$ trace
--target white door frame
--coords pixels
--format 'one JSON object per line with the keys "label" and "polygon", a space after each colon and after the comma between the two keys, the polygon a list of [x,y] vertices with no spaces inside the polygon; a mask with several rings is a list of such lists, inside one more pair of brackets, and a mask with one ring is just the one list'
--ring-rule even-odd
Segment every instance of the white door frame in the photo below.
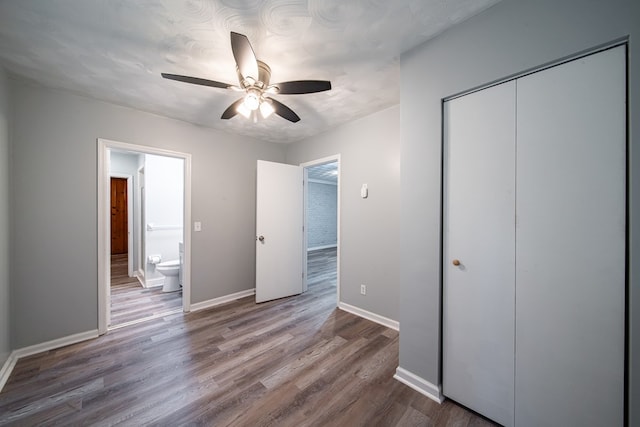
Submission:
{"label": "white door frame", "polygon": [[110,178],[119,178],[126,179],[127,183],[127,227],[128,225],[127,243],[128,257],[127,255],[128,263],[128,276],[133,278],[133,237],[132,232],[133,228],[133,204],[132,193],[133,189],[132,186],[132,182],[133,176],[128,174],[110,173]]}
{"label": "white door frame", "polygon": [[109,302],[110,291],[109,286],[110,281],[110,195],[108,190],[110,185],[109,162],[109,150],[113,149],[184,159],[184,191],[183,198],[184,208],[183,231],[184,248],[183,283],[182,296],[184,312],[190,312],[191,241],[191,154],[174,151],[98,138],[98,164],[97,173],[98,195],[98,209],[97,213],[98,231],[98,329],[99,335],[106,334],[110,315]]}
{"label": "white door frame", "polygon": [[304,274],[303,291],[306,292],[308,288],[307,267],[308,260],[307,257],[307,234],[308,230],[307,221],[307,196],[308,185],[307,168],[333,162],[337,163],[337,243],[336,286],[336,304],[340,304],[340,277],[341,227],[341,167],[340,154],[333,155],[299,164],[304,168],[304,205],[303,209],[304,213],[304,225],[305,231],[303,234],[303,270]]}
{"label": "white door frame", "polygon": [[135,199],[135,205],[134,210],[138,212],[139,216],[136,221],[138,225],[136,234],[137,260],[137,270],[135,274],[140,282],[144,285],[145,276],[144,261],[146,257],[143,245],[142,246],[145,219],[142,207],[142,190],[145,186],[144,181],[144,166],[137,168],[137,175]]}

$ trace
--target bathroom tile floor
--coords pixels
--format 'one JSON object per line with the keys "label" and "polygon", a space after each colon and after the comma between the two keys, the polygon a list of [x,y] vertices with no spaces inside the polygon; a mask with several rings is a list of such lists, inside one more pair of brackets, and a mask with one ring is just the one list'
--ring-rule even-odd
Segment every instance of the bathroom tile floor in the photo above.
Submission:
{"label": "bathroom tile floor", "polygon": [[182,307],[182,291],[163,293],[161,287],[143,288],[137,278],[128,277],[127,270],[127,254],[111,255],[111,327],[117,326],[132,321],[173,311]]}

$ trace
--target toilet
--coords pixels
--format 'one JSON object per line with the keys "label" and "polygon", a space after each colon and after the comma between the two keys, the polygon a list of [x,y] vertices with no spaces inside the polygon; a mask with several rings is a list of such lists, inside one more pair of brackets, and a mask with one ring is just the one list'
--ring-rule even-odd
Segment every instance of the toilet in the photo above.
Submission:
{"label": "toilet", "polygon": [[162,291],[165,292],[171,292],[175,291],[180,290],[180,283],[179,279],[180,271],[180,260],[172,260],[156,264],[156,271],[160,273],[165,276],[164,279]]}
{"label": "toilet", "polygon": [[184,256],[184,247],[183,242],[179,242],[179,259],[176,260],[172,260],[155,264],[156,270],[164,276],[162,292],[172,292],[180,290],[182,286],[182,272]]}

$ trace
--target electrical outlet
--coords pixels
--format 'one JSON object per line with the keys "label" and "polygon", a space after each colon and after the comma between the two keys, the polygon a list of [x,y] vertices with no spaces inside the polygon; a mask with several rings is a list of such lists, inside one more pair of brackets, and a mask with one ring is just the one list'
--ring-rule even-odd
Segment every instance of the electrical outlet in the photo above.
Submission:
{"label": "electrical outlet", "polygon": [[366,295],[366,285],[362,284],[360,286],[360,292],[362,295]]}

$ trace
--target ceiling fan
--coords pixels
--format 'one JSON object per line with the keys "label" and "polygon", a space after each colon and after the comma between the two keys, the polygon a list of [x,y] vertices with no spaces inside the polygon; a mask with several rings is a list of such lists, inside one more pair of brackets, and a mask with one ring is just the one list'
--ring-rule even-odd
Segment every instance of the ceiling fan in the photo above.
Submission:
{"label": "ceiling fan", "polygon": [[239,113],[247,118],[252,118],[257,122],[257,111],[264,119],[274,113],[294,123],[299,121],[300,117],[290,108],[273,98],[266,95],[273,94],[279,94],[284,95],[314,93],[332,89],[330,81],[314,80],[299,80],[270,84],[271,70],[267,64],[256,59],[253,49],[247,37],[239,33],[231,32],[231,46],[236,65],[239,82],[238,86],[211,80],[181,75],[162,73],[163,78],[199,85],[240,91],[244,91],[245,95],[233,103],[223,112],[221,119],[230,119]]}

